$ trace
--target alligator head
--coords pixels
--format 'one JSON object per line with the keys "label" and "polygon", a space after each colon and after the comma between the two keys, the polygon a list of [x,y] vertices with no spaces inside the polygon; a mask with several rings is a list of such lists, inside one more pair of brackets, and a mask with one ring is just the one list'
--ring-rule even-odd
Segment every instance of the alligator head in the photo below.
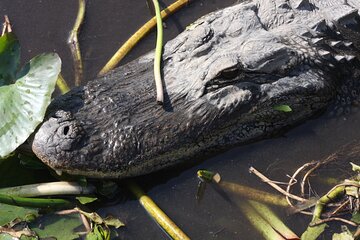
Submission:
{"label": "alligator head", "polygon": [[[164,107],[155,104],[152,68],[152,52],[98,79],[89,82],[86,86],[74,89],[66,95],[56,98],[50,106],[46,120],[35,135],[32,147],[37,156],[53,169],[73,174],[79,174],[91,177],[126,177],[144,174],[193,158],[214,149],[226,149],[233,145],[271,136],[285,128],[303,121],[329,105],[340,86],[347,84],[356,98],[358,89],[353,86],[359,78],[360,54],[360,28],[359,3],[355,0],[340,1],[326,0],[258,0],[239,4],[210,14],[198,20],[172,41],[166,44],[163,59],[163,74],[166,96]],[[292,108],[292,112],[288,113],[276,110],[276,106],[285,104]]]}

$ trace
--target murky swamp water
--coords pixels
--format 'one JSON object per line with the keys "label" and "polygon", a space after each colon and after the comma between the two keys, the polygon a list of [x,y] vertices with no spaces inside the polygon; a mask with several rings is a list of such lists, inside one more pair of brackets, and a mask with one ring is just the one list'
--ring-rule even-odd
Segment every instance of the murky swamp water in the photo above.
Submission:
{"label": "murky swamp water", "polygon": [[[262,190],[274,191],[248,172],[248,168],[252,165],[272,179],[288,182],[287,174],[291,174],[304,163],[311,160],[320,159],[332,153],[342,145],[354,140],[360,140],[360,113],[353,108],[351,113],[330,118],[323,115],[317,118],[310,120],[279,137],[236,148],[207,160],[195,166],[181,170],[162,171],[139,179],[139,182],[147,182],[146,186],[149,196],[193,239],[260,239],[242,214],[239,209],[226,202],[216,191],[208,187],[201,202],[197,202],[195,198],[197,186],[196,172],[201,168],[219,172],[225,180],[255,187]],[[68,82],[73,82],[73,72],[71,55],[66,42],[68,34],[73,24],[77,10],[77,1],[69,0],[0,0],[0,15],[8,14],[22,46],[22,62],[27,61],[38,53],[56,51],[63,60],[62,74]],[[102,1],[88,0],[86,17],[80,37],[80,42],[84,60],[85,76],[87,80],[91,80],[122,43],[144,23],[149,19],[150,15],[144,0],[112,0]],[[102,213],[110,213],[117,216],[126,223],[126,228],[118,232],[125,239],[163,239],[167,237],[147,215],[135,200],[127,200],[114,206],[101,208]],[[194,0],[192,4],[182,10],[166,21],[167,27],[164,32],[166,40],[172,39],[189,24],[204,14],[233,4],[234,0]],[[311,218],[300,216],[288,216],[285,211],[278,209],[278,213],[293,230],[300,234],[306,227]],[[153,32],[124,59],[123,63],[132,60],[154,48],[155,44],[155,33]],[[166,6],[173,1],[160,1]],[[245,201],[240,198],[233,201]]]}

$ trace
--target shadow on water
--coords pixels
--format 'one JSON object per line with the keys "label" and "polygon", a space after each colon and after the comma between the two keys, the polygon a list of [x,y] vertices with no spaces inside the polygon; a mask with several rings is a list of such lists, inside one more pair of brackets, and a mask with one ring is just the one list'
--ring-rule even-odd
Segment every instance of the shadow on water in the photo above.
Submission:
{"label": "shadow on water", "polygon": [[[308,121],[279,137],[236,148],[195,165],[177,170],[166,170],[143,177],[139,181],[148,189],[148,193],[183,230],[194,239],[257,239],[247,221],[234,206],[230,205],[213,189],[208,188],[202,201],[198,203],[195,198],[197,184],[196,173],[198,169],[207,169],[219,172],[226,180],[267,190],[273,190],[248,173],[248,167],[254,166],[269,177],[281,181],[288,181],[286,175],[291,173],[305,162],[325,157],[341,146],[353,140],[360,140],[360,113],[356,111],[350,114],[332,118],[322,117]],[[65,79],[72,82],[73,74],[71,55],[66,43],[68,33],[73,24],[77,9],[77,1],[69,0],[36,0],[31,1],[15,0],[0,0],[0,14],[8,14],[22,46],[22,59],[23,63],[41,52],[57,51],[63,60],[62,72]],[[86,20],[80,36],[86,79],[92,79],[108,59],[126,39],[151,17],[144,0],[112,0],[102,1],[88,0]],[[136,201],[127,201],[112,207],[103,208],[102,212],[119,216],[127,225],[126,230],[119,233],[126,239],[161,239],[165,236],[145,213]],[[204,14],[233,4],[234,0],[194,0],[193,3],[166,21],[167,27],[164,32],[166,40],[172,39],[189,24]],[[130,61],[155,47],[155,32],[153,32],[124,59],[123,63]],[[288,225],[299,233],[304,230],[310,218],[300,216],[290,217],[283,211],[279,211],[279,215],[286,220]],[[173,1],[160,1],[166,5]]]}

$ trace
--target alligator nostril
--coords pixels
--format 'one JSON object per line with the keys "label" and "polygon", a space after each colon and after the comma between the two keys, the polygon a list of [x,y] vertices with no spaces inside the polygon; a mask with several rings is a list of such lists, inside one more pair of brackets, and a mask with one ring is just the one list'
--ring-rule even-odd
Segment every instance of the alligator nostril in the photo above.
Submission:
{"label": "alligator nostril", "polygon": [[70,129],[69,126],[65,126],[63,129],[64,136],[65,135],[67,135]]}

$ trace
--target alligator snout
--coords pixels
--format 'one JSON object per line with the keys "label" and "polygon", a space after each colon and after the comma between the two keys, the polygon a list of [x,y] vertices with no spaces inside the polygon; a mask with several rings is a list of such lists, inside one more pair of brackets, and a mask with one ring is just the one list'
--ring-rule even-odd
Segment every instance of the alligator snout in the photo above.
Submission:
{"label": "alligator snout", "polygon": [[[164,103],[165,108],[156,104],[154,96],[153,66],[152,57],[147,55],[117,69],[106,76],[89,82],[86,86],[74,89],[65,95],[55,99],[50,107],[48,120],[44,122],[35,136],[33,150],[41,160],[56,170],[98,178],[124,178],[148,173],[202,156],[213,149],[226,149],[232,146],[272,136],[286,128],[296,125],[327,107],[341,86],[348,88],[347,83],[358,81],[360,61],[360,54],[358,41],[360,34],[359,5],[354,1],[335,1],[331,0],[305,1],[280,0],[274,1],[258,0],[245,2],[210,14],[200,19],[173,40],[167,43],[164,49],[163,76],[167,99]],[[288,105],[293,109],[289,114],[274,109],[279,105]]]}

